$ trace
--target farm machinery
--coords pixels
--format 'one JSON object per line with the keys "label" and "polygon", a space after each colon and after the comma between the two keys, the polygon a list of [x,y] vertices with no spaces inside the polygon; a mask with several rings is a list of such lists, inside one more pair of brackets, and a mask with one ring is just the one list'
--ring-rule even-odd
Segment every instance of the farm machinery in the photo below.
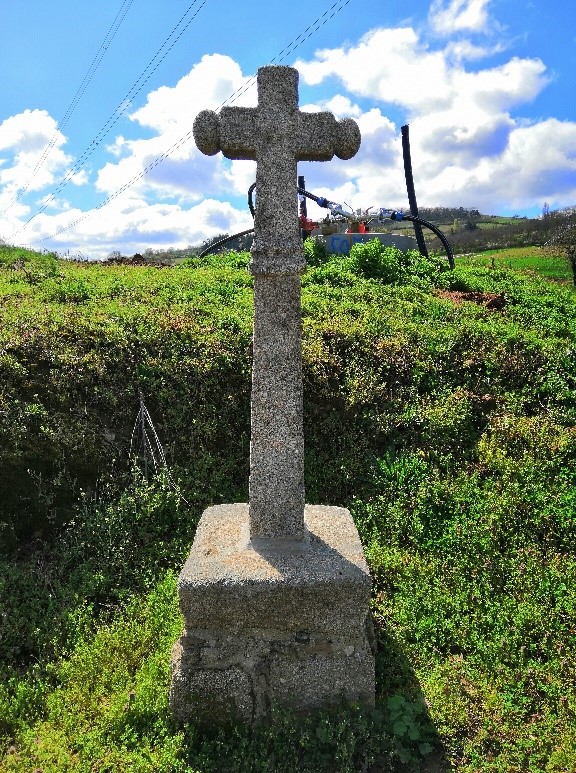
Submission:
{"label": "farm machinery", "polygon": [[[451,247],[443,233],[433,224],[419,217],[413,183],[409,143],[408,126],[402,126],[402,141],[406,184],[411,211],[407,213],[384,207],[379,208],[371,207],[354,211],[344,205],[314,194],[306,190],[304,176],[299,176],[296,191],[299,203],[299,223],[303,238],[316,237],[325,239],[328,253],[347,254],[354,243],[369,241],[375,238],[388,246],[393,245],[404,251],[415,246],[424,256],[428,254],[422,231],[423,227],[432,231],[439,239],[444,247],[450,268],[454,269],[454,260]],[[414,225],[415,239],[408,236],[371,231],[370,227],[377,227],[388,220],[395,221],[406,220]],[[201,257],[217,249],[233,239],[250,234],[255,229],[251,228],[212,243],[198,256]],[[329,210],[325,219],[319,221],[308,218],[306,203],[307,199],[313,201],[321,208]],[[248,206],[253,217],[255,216],[254,195],[257,183],[253,183],[248,190]]]}

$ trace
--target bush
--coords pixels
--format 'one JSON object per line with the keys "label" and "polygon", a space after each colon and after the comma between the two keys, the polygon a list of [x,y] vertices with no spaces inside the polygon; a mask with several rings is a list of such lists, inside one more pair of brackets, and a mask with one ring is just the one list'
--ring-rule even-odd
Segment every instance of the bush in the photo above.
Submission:
{"label": "bush", "polygon": [[[443,271],[437,259],[386,252],[371,244],[347,258],[328,258],[303,276],[303,358],[307,500],[351,507],[365,547],[374,583],[372,603],[377,641],[377,707],[373,713],[345,706],[331,719],[321,713],[304,719],[278,715],[276,723],[203,732],[191,724],[183,733],[172,726],[166,709],[169,650],[180,628],[174,584],[202,508],[213,502],[245,501],[247,495],[252,294],[249,273],[225,263],[175,269],[59,265],[60,275],[31,284],[19,269],[1,268],[0,448],[3,537],[0,577],[0,734],[7,751],[0,765],[8,771],[100,769],[185,772],[196,770],[330,770],[395,769],[399,758],[418,766],[441,746],[457,771],[576,770],[574,723],[575,610],[576,300],[573,290],[499,271],[471,268]],[[153,478],[133,469],[128,452],[142,389],[178,488],[165,473]],[[90,298],[69,305],[50,296],[55,287],[81,280],[90,287]],[[494,310],[461,297],[462,292],[498,294],[506,302]]]}
{"label": "bush", "polygon": [[313,237],[310,237],[306,239],[305,238],[303,246],[305,259],[308,266],[319,266],[327,260],[328,256],[325,243],[324,241]]}

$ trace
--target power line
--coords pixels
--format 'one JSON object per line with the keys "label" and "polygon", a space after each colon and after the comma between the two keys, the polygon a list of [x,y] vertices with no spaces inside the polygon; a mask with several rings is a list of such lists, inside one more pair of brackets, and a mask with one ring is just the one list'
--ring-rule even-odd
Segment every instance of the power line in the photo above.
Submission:
{"label": "power line", "polygon": [[[104,138],[125,112],[132,99],[140,92],[198,14],[208,0],[193,0],[153,57],[110,116],[89,145],[69,170],[61,181],[45,200],[43,205],[16,231],[12,234],[11,239],[17,236],[40,214],[45,211],[72,179],[82,168],[86,160],[93,154]],[[201,2],[194,14],[183,24],[186,18],[198,2]]]}
{"label": "power line", "polygon": [[117,32],[134,0],[123,0],[122,6],[116,15],[88,69],[65,114],[59,122],[51,139],[26,182],[16,193],[2,214],[7,213],[18,200],[29,188],[36,175],[48,157],[58,138],[58,132],[66,126],[76,107],[89,85]]}
{"label": "power line", "polygon": [[[128,181],[102,202],[91,210],[49,236],[37,239],[34,243],[50,240],[69,230],[104,207],[146,176],[150,171],[161,163],[192,138],[193,134],[191,129],[175,143],[146,166],[143,170]],[[350,0],[336,0],[330,8],[319,17],[271,60],[270,64],[279,63],[283,61],[295,50],[320,29],[347,5],[352,1]],[[217,109],[229,104],[235,101],[256,82],[256,76],[252,76],[245,84],[230,95]],[[21,230],[28,225],[28,221]]]}
{"label": "power line", "polygon": [[[275,56],[268,64],[280,63],[285,60],[287,56],[314,34],[329,21],[351,1],[349,0],[336,0],[336,2],[310,25],[298,36]],[[247,91],[256,81],[256,76],[253,76],[246,84],[238,89],[216,109],[218,110],[236,99]]]}

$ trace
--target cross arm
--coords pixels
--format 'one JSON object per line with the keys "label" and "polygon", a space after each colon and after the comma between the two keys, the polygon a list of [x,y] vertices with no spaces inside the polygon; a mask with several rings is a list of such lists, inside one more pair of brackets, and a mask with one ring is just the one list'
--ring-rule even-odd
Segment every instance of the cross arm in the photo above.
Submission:
{"label": "cross arm", "polygon": [[255,138],[256,134],[256,108],[226,107],[221,110],[220,114],[209,110],[202,111],[197,115],[193,125],[193,135],[197,146],[201,152],[207,155],[214,155],[220,151],[229,159],[235,159],[256,160]]}
{"label": "cross arm", "polygon": [[327,161],[332,159],[334,155],[341,159],[347,160],[356,155],[361,143],[361,137],[359,127],[353,119],[336,120],[332,113],[327,112],[313,113],[303,113],[298,114],[297,148],[296,152],[298,160],[315,161]]}

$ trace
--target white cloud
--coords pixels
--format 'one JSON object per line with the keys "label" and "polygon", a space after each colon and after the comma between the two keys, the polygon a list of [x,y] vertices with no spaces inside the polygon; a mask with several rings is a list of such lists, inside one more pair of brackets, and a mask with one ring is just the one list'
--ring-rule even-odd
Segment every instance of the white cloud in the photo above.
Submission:
{"label": "white cloud", "polygon": [[[576,123],[552,121],[527,121],[514,115],[515,109],[534,100],[551,80],[541,59],[513,57],[496,66],[468,68],[465,61],[480,62],[501,47],[482,48],[462,39],[434,49],[424,43],[412,27],[394,30],[376,29],[364,35],[356,45],[318,51],[312,60],[296,62],[304,82],[322,87],[329,78],[339,79],[346,92],[332,98],[332,103],[350,109],[361,127],[363,142],[357,157],[345,163],[331,162],[329,172],[319,171],[318,178],[327,184],[322,193],[335,201],[345,185],[353,184],[354,206],[391,205],[406,199],[398,126],[383,124],[386,103],[400,110],[410,124],[411,150],[418,199],[421,206],[449,204],[474,206],[495,213],[508,205],[521,208],[533,206],[535,198],[558,202],[576,199],[574,164],[576,156]],[[475,13],[478,20],[488,3],[460,5],[452,8]],[[377,106],[358,113],[356,99]],[[547,142],[548,149],[543,152],[540,143]],[[370,124],[378,115],[378,127]]]}
{"label": "white cloud", "polygon": [[[4,120],[0,125],[0,209],[10,206],[19,190],[25,186],[32,191],[38,191],[54,183],[56,177],[72,160],[61,148],[67,140],[57,128],[57,122],[44,110],[26,110]],[[86,178],[76,177],[75,183],[82,184]],[[52,146],[48,152],[48,145]]]}
{"label": "white cloud", "polygon": [[[114,195],[130,181],[137,180],[101,210],[83,212],[65,202],[45,196],[37,205],[45,207],[19,235],[23,222],[30,212],[28,206],[13,207],[8,216],[0,219],[0,234],[6,238],[12,233],[29,242],[61,250],[74,244],[91,257],[104,257],[113,249],[141,251],[148,246],[184,246],[202,241],[207,236],[247,229],[253,223],[248,208],[239,211],[230,203],[216,201],[210,197],[237,189],[245,193],[238,183],[248,174],[246,169],[231,170],[231,164],[220,155],[208,158],[196,149],[191,133],[194,117],[201,109],[216,108],[235,94],[232,103],[243,105],[256,103],[256,90],[254,80],[243,75],[239,65],[229,57],[216,54],[204,56],[174,87],[162,87],[150,93],[145,104],[130,116],[135,125],[154,130],[154,136],[147,139],[128,139],[121,135],[112,140],[106,149],[111,157],[98,171],[95,188],[105,194]],[[40,116],[47,123],[37,141],[27,134],[28,144],[43,149],[57,125],[45,112],[37,111],[25,121],[8,123],[0,137],[0,146],[22,144],[22,134],[28,132],[34,118],[38,129]],[[86,171],[81,171],[71,179],[74,184],[86,182]],[[156,201],[167,197],[178,202],[167,204]],[[42,181],[42,188],[53,182],[51,177]],[[65,137],[58,135],[58,147],[65,142]],[[0,175],[10,171],[0,166]],[[61,159],[71,160],[59,150]],[[40,242],[49,234],[55,237]]]}
{"label": "white cloud", "polygon": [[[184,200],[194,201],[206,195],[229,189],[230,174],[228,170],[229,165],[220,154],[214,157],[206,157],[197,150],[191,132],[194,119],[200,110],[217,108],[236,92],[240,92],[233,104],[251,104],[256,102],[256,87],[251,78],[243,75],[239,65],[227,55],[205,55],[174,87],[163,86],[149,94],[145,105],[131,114],[130,119],[139,125],[155,131],[156,135],[150,139],[128,140],[120,135],[109,147],[110,153],[120,160],[107,162],[98,174],[96,185],[98,190],[111,194],[129,181],[139,177],[132,189],[142,192],[148,191],[157,195],[176,196]],[[168,150],[172,151],[159,165],[154,162]]]}
{"label": "white cloud", "polygon": [[319,50],[311,62],[297,61],[294,66],[300,71],[303,81],[310,85],[318,85],[331,76],[337,76],[346,88],[352,94],[395,104],[409,105],[419,109],[425,108],[433,109],[446,103],[445,89],[451,87],[446,60],[441,52],[430,51],[420,42],[413,28],[386,29],[381,28],[370,31],[362,37],[357,45],[345,48]]}
{"label": "white cloud", "polygon": [[484,33],[488,31],[490,19],[487,8],[492,0],[433,0],[429,13],[429,21],[434,31],[438,34],[446,36],[463,31],[479,33]]}
{"label": "white cloud", "polygon": [[[331,76],[336,76],[350,93],[382,102],[400,106],[414,116],[447,109],[461,101],[485,101],[499,99],[502,109],[534,98],[547,83],[544,64],[538,59],[513,59],[501,66],[478,72],[466,71],[460,62],[454,63],[454,48],[451,44],[444,49],[432,50],[420,40],[412,28],[395,29],[375,29],[364,35],[355,47],[319,50],[311,62],[299,61],[295,64],[305,82],[317,86]],[[472,50],[461,42],[461,52]],[[481,55],[477,47],[474,54]]]}
{"label": "white cloud", "polygon": [[[359,117],[362,113],[361,109],[358,104],[353,104],[349,98],[336,93],[332,98],[321,103],[320,110],[324,110],[332,112],[337,119],[347,118],[350,117],[355,118]],[[306,110],[305,105],[301,109]]]}
{"label": "white cloud", "polygon": [[[149,94],[145,105],[133,113],[130,118],[142,125],[153,129],[163,134],[176,127],[180,133],[189,131],[197,113],[204,109],[216,109],[233,94],[248,85],[251,79],[242,74],[240,66],[228,56],[214,54],[203,56],[199,63],[173,87],[164,86]],[[256,89],[255,84],[234,100],[234,104],[250,104],[256,102]]]}
{"label": "white cloud", "polygon": [[[40,247],[44,246],[64,253],[69,249],[75,252],[79,250],[90,259],[103,259],[114,250],[119,250],[127,256],[149,248],[181,248],[202,242],[207,236],[214,236],[224,232],[234,233],[251,227],[252,219],[247,211],[238,211],[229,203],[207,198],[195,206],[186,208],[178,204],[151,203],[133,193],[107,205],[101,212],[101,217],[94,216],[75,208],[53,214],[42,213],[33,220],[23,239]],[[46,234],[57,234],[48,241],[42,241]],[[73,228],[68,229],[69,224],[79,221]],[[102,218],[107,226],[102,230]]]}
{"label": "white cloud", "polygon": [[449,41],[445,49],[446,55],[448,59],[458,64],[464,61],[475,61],[501,53],[506,50],[507,46],[503,43],[499,42],[491,46],[482,46],[474,44],[469,40],[463,39],[453,41]]}

